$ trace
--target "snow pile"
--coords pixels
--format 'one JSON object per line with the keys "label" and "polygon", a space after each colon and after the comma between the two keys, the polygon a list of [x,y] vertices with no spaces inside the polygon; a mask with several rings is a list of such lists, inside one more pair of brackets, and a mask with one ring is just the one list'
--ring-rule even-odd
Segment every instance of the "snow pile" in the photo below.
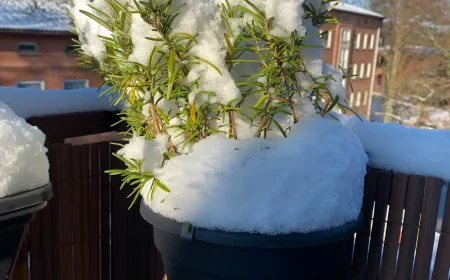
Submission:
{"label": "snow pile", "polygon": [[36,2],[32,0],[10,1],[12,0],[0,0],[0,29],[34,30],[45,31],[67,32],[70,28],[70,19],[65,10],[70,7],[68,4],[64,4],[59,1],[46,0]]}
{"label": "snow pile", "polygon": [[[270,141],[261,139],[231,140],[216,135],[201,141],[195,145],[192,153],[176,157],[168,161],[163,168],[154,170],[156,177],[170,188],[170,194],[158,189],[153,200],[147,195],[150,182],[143,191],[144,201],[156,212],[181,222],[188,221],[198,227],[231,231],[273,234],[296,232],[307,232],[340,226],[358,217],[362,203],[364,178],[368,159],[358,138],[337,121],[317,117],[306,119],[293,126],[288,138],[276,141]],[[148,146],[159,146],[149,142]],[[146,154],[150,159],[153,154]]]}
{"label": "snow pile", "polygon": [[450,130],[434,130],[414,128],[392,123],[378,123],[365,120],[362,122],[356,117],[351,117],[339,115],[341,122],[348,126],[360,139],[369,157],[369,165],[378,168],[408,174],[438,177],[448,181],[450,180]]}
{"label": "snow pile", "polygon": [[107,88],[99,90],[95,88],[82,89],[78,90],[47,90],[24,88],[0,87],[0,101],[6,104],[20,117],[25,118],[40,116],[63,114],[79,112],[119,110],[123,107],[120,106],[112,108],[110,105],[110,100],[106,97],[99,97],[100,93]]}
{"label": "snow pile", "polygon": [[432,111],[428,112],[429,117],[426,121],[427,126],[435,127],[439,129],[450,129],[450,110],[437,109]]}
{"label": "snow pile", "polygon": [[45,136],[41,131],[25,122],[25,120],[19,117],[5,104],[0,101],[0,198],[43,186],[49,181],[49,163],[46,154],[47,150],[44,146]]}

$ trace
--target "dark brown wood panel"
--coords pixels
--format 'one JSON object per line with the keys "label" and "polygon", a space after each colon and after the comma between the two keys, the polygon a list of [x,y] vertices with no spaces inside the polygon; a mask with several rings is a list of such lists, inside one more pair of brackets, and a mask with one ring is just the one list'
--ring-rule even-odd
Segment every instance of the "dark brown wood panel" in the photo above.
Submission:
{"label": "dark brown wood panel", "polygon": [[446,201],[442,226],[441,233],[439,240],[437,252],[435,262],[433,273],[433,280],[448,280],[448,276],[450,267],[450,191],[448,188],[447,192]]}
{"label": "dark brown wood panel", "polygon": [[61,115],[34,117],[27,119],[27,122],[37,127],[46,134],[47,141],[51,143],[63,143],[66,138],[81,136],[106,132],[113,131],[111,127],[118,119],[115,112],[99,111],[97,112],[91,112],[73,113]]}
{"label": "dark brown wood panel", "polygon": [[371,233],[371,237],[366,274],[366,279],[371,280],[375,280],[379,278],[380,265],[383,242],[387,211],[392,185],[392,173],[379,173],[376,190],[375,201],[375,208]]}
{"label": "dark brown wood panel", "polygon": [[443,180],[435,178],[427,178],[426,180],[423,201],[418,241],[413,273],[413,280],[429,279],[430,271],[430,267],[432,259],[434,240],[440,200],[442,192]]}
{"label": "dark brown wood panel", "polygon": [[111,168],[110,159],[111,158],[110,143],[104,142],[99,144],[99,158],[100,198],[100,234],[101,238],[100,243],[100,247],[101,261],[100,259],[101,270],[100,274],[102,280],[111,280],[111,231],[110,224],[111,202],[111,188],[109,175],[104,172]]}
{"label": "dark brown wood panel", "polygon": [[411,176],[409,180],[406,199],[405,213],[403,225],[402,236],[400,247],[396,277],[397,280],[411,279],[414,259],[414,255],[416,247],[417,236],[423,197],[425,181],[425,177]]}
{"label": "dark brown wood panel", "polygon": [[365,179],[364,195],[362,208],[364,219],[362,229],[357,233],[356,237],[353,261],[352,274],[352,278],[356,280],[364,279],[366,269],[367,261],[367,257],[369,242],[372,220],[372,214],[375,198],[377,184],[378,178],[378,171],[371,169],[369,169]]}
{"label": "dark brown wood panel", "polygon": [[397,254],[400,242],[400,236],[403,213],[405,203],[408,178],[406,175],[394,174],[391,192],[389,212],[386,233],[384,249],[380,273],[380,279],[387,280],[393,280],[395,277],[395,273],[397,262]]}

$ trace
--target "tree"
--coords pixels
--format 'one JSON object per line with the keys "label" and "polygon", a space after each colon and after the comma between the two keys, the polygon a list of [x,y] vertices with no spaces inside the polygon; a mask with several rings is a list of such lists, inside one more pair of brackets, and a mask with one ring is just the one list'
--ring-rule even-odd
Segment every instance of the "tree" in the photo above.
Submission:
{"label": "tree", "polygon": [[[444,17],[438,13],[448,13],[448,3],[444,0],[438,0],[438,6],[435,0],[373,0],[371,3],[373,8],[386,16],[382,34],[385,45],[382,52],[386,62],[383,66],[385,79],[384,88],[385,112],[383,113],[385,122],[399,121],[395,112],[398,111],[399,103],[412,96],[417,96],[423,99],[420,104],[426,107],[439,107],[440,102],[448,98],[448,75],[450,71],[442,69],[450,69],[450,58],[448,33],[441,34],[450,30],[441,26],[447,26],[441,21],[448,20],[448,16]],[[442,63],[442,56],[446,58],[447,63]],[[434,94],[429,96],[431,88]],[[448,74],[442,75],[443,71]]]}

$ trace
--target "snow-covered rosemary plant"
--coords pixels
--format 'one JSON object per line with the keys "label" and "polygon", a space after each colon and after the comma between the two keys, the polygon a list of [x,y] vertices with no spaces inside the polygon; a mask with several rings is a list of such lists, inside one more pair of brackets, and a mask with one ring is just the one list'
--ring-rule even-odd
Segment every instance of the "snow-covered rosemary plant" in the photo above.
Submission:
{"label": "snow-covered rosemary plant", "polygon": [[195,143],[212,135],[219,134],[239,140],[253,137],[268,139],[288,137],[291,126],[308,114],[328,115],[335,107],[351,110],[345,103],[345,90],[342,85],[342,79],[346,78],[349,71],[337,71],[332,67],[321,62],[322,45],[319,25],[337,22],[331,15],[330,0],[287,0],[279,1],[257,0],[148,0],[144,1],[130,0],[75,0],[72,12],[75,33],[80,37],[78,43],[81,64],[99,73],[105,80],[104,85],[110,86],[106,93],[113,97],[113,104],[126,103],[120,117],[128,126],[127,134],[135,144],[148,151],[164,151],[149,158],[123,156],[125,152],[116,154],[127,166],[125,170],[111,170],[110,174],[123,176],[123,185],[128,184],[134,187],[132,194],[134,202],[146,184],[152,182],[146,193],[152,197],[158,188],[170,193],[170,188],[155,178],[154,170],[161,167],[173,157],[190,152]]}

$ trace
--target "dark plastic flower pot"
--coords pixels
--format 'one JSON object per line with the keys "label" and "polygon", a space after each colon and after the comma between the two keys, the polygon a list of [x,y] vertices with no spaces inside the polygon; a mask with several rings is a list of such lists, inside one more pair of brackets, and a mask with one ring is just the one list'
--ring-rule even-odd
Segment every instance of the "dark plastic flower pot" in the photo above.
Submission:
{"label": "dark plastic flower pot", "polygon": [[165,270],[169,280],[230,280],[234,279],[249,280],[335,280],[345,279],[346,261],[346,243],[349,237],[357,231],[362,224],[362,215],[355,221],[339,227],[328,230],[309,233],[297,233],[271,236],[262,234],[234,233],[190,227],[155,213],[141,201],[141,214],[147,222],[153,225],[155,243],[162,256]]}
{"label": "dark plastic flower pot", "polygon": [[47,205],[47,201],[53,196],[51,185],[50,183],[43,187],[3,198],[0,198],[0,279],[8,279],[13,262],[18,252],[23,234],[27,224],[31,221],[33,214],[43,209]]}

